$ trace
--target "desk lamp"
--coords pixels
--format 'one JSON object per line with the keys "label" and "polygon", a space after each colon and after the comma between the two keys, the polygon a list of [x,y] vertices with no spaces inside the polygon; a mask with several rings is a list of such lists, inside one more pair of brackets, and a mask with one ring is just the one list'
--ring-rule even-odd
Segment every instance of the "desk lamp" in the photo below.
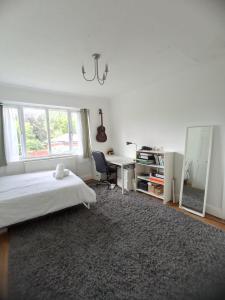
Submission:
{"label": "desk lamp", "polygon": [[136,147],[136,152],[137,150],[137,144],[136,143],[127,141],[126,144],[127,145],[129,145],[134,144]]}

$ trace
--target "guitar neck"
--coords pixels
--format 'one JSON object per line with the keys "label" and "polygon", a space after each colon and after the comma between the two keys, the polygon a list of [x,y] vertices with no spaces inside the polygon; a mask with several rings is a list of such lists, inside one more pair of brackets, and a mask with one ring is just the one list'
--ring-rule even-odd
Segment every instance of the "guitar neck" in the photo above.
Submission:
{"label": "guitar neck", "polygon": [[101,112],[101,126],[103,126],[103,116]]}
{"label": "guitar neck", "polygon": [[99,109],[99,113],[101,117],[101,126],[103,126],[103,114],[101,109]]}

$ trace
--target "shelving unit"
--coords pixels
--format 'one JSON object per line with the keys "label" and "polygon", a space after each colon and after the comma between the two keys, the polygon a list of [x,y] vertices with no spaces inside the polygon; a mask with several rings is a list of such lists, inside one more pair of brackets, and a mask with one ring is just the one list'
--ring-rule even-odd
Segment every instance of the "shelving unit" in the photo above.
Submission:
{"label": "shelving unit", "polygon": [[146,191],[142,189],[137,189],[135,190],[149,195],[160,199],[164,200],[164,196],[162,195],[158,195],[154,193]]}
{"label": "shelving unit", "polygon": [[[173,169],[173,159],[174,153],[172,152],[150,151],[144,150],[145,151],[139,150],[136,153],[135,181],[136,185],[136,191],[145,193],[146,194],[163,200],[164,204],[172,199],[172,191]],[[140,163],[139,159],[139,155],[144,155],[152,158],[143,163],[143,159]],[[158,181],[157,177],[151,176],[150,177],[150,173],[155,175],[160,174],[164,178],[160,180],[162,181]],[[155,159],[155,156],[159,157],[160,157],[160,161],[161,165],[157,164],[158,163],[153,162],[153,156]],[[148,186],[148,190],[139,187],[143,184],[146,188],[146,183]],[[152,192],[150,189],[157,191],[157,193]]]}
{"label": "shelving unit", "polygon": [[163,185],[164,187],[164,183],[157,182],[152,179],[147,178],[149,177],[141,176],[137,176],[138,179],[144,180],[148,182],[157,183],[155,184]]}

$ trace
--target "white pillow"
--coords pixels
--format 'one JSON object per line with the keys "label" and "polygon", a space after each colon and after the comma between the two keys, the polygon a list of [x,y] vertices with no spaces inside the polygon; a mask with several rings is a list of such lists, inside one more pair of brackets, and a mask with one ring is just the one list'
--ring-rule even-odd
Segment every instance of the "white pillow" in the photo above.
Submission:
{"label": "white pillow", "polygon": [[55,178],[58,179],[63,179],[64,175],[64,164],[57,164],[56,169],[56,173]]}
{"label": "white pillow", "polygon": [[[69,176],[70,171],[68,169],[64,169],[64,177]],[[53,172],[53,177],[56,178],[56,171]]]}
{"label": "white pillow", "polygon": [[64,177],[69,176],[69,172],[71,172],[67,169],[64,169]]}

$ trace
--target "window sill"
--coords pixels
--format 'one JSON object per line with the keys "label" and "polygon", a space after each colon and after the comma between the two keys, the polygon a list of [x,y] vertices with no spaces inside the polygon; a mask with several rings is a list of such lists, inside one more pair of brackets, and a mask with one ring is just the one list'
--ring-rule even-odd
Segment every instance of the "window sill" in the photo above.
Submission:
{"label": "window sill", "polygon": [[7,163],[8,165],[16,163],[20,163],[21,162],[23,163],[35,161],[47,160],[58,159],[65,158],[82,157],[82,155],[78,154],[62,154],[60,155],[53,155],[45,157],[32,158],[28,158],[22,159],[16,161],[12,161]]}
{"label": "window sill", "polygon": [[44,157],[30,158],[21,159],[20,161],[24,162],[35,161],[44,160],[48,160],[62,158],[71,158],[76,156],[80,156],[82,155],[74,154],[63,154],[59,155],[53,155]]}

